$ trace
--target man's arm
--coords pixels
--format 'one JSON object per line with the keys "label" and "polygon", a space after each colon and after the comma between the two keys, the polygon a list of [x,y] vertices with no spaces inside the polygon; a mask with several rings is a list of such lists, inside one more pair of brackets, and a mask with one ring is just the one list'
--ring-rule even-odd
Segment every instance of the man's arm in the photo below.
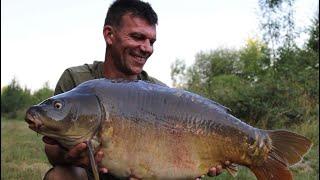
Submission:
{"label": "man's arm", "polygon": [[76,84],[73,78],[69,69],[66,69],[60,77],[57,84],[55,88],[54,95],[56,95],[62,93],[63,93],[70,90],[75,87],[76,87]]}

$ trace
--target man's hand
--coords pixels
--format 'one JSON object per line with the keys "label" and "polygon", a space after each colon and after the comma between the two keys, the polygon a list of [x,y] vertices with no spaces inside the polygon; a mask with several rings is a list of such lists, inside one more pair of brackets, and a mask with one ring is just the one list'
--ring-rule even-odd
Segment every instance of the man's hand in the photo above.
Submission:
{"label": "man's hand", "polygon": [[90,161],[88,156],[86,153],[87,149],[87,145],[84,143],[79,143],[73,147],[66,153],[64,158],[68,164],[69,164],[86,168],[88,167]]}
{"label": "man's hand", "polygon": [[[44,139],[45,144],[45,150],[47,157],[49,161],[52,165],[70,165],[77,166],[85,168],[89,168],[90,162],[87,150],[88,152],[86,143],[80,143],[76,145],[69,150],[68,151],[61,147],[60,145],[53,141],[49,141],[47,137],[42,139]],[[104,167],[102,167],[103,151],[100,150],[95,153],[95,160],[98,166],[99,171],[102,173],[106,173],[109,171]]]}
{"label": "man's hand", "polygon": [[[85,143],[80,143],[78,144],[69,150],[66,156],[66,159],[74,163],[71,164],[86,168],[90,165],[90,161],[89,157],[87,153],[87,144]],[[104,166],[103,168],[101,163],[104,156],[103,151],[100,150],[95,153],[95,160],[97,164],[99,172],[103,173],[107,173],[108,171]]]}
{"label": "man's hand", "polygon": [[[222,165],[218,165],[214,167],[212,167],[210,168],[207,175],[211,177],[220,175],[222,173],[223,169]],[[224,166],[224,167],[228,167],[227,166],[231,165],[230,161],[225,161]],[[201,177],[196,178],[196,180],[200,180],[206,175],[202,175]]]}

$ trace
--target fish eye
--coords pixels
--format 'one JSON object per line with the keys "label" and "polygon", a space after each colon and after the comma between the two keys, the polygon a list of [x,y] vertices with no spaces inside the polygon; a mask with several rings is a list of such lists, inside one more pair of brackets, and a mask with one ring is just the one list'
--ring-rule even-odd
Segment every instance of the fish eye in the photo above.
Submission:
{"label": "fish eye", "polygon": [[60,101],[54,101],[53,104],[54,108],[57,109],[61,109],[63,105],[62,104]]}

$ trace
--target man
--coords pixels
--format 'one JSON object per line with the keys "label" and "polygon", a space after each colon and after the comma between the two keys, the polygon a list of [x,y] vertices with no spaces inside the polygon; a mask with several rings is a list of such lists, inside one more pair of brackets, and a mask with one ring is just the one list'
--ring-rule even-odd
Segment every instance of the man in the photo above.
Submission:
{"label": "man", "polygon": [[[86,65],[69,68],[65,70],[59,80],[55,90],[55,94],[63,93],[75,87],[85,81],[99,78],[118,79],[142,80],[165,85],[156,79],[149,76],[143,69],[144,65],[153,52],[153,45],[156,40],[156,33],[157,15],[149,4],[138,0],[116,0],[109,8],[105,22],[103,32],[104,38],[107,44],[104,62],[95,62],[90,65]],[[49,161],[54,167],[46,173],[45,179],[49,179],[53,178],[58,179],[82,179],[91,178],[90,171],[86,172],[82,167],[88,167],[89,163],[88,157],[83,155],[87,148],[85,143],[78,144],[67,152],[51,139],[45,136],[43,140],[45,143],[45,151]],[[209,174],[214,175],[221,173],[222,166],[210,168]],[[97,162],[99,163],[103,157],[102,151],[98,151],[95,156]],[[106,167],[100,167],[100,173],[107,173]],[[103,175],[104,179],[111,178],[107,175]]]}

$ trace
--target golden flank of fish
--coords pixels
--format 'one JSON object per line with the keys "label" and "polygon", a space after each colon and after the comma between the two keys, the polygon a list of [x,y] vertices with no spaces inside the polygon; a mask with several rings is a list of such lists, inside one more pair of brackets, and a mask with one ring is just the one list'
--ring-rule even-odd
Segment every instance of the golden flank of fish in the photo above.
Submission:
{"label": "golden flank of fish", "polygon": [[[132,176],[144,179],[193,179],[202,174],[206,173],[210,167],[220,165],[227,160],[234,163],[248,167],[256,176],[259,180],[267,179],[284,180],[293,178],[288,167],[300,161],[312,145],[311,141],[300,135],[284,130],[264,130],[253,127],[232,116],[227,108],[215,102],[192,93],[185,91],[140,81],[112,81],[105,79],[86,81],[69,92],[54,96],[29,109],[26,114],[26,120],[32,130],[56,140],[65,148],[69,148],[81,142],[88,142],[89,147],[94,151],[101,147],[105,154],[102,164],[114,175],[120,178]],[[228,166],[227,170],[235,176],[236,169],[232,166]],[[97,180],[99,175],[94,170]]]}

